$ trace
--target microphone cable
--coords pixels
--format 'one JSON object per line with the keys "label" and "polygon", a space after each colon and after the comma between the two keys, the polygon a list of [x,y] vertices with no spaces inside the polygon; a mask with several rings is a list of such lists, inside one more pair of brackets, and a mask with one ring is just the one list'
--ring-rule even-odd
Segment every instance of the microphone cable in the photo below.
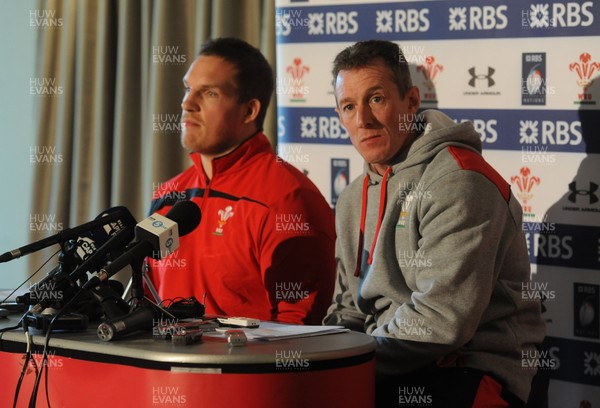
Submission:
{"label": "microphone cable", "polygon": [[[0,350],[2,350],[1,343],[3,333],[23,327],[24,328],[26,343],[26,352],[25,352],[23,365],[17,385],[15,390],[13,402],[13,407],[16,407],[20,391],[21,385],[30,363],[32,364],[37,374],[38,370],[37,364],[32,355],[32,350],[34,345],[32,336],[30,335],[25,317],[27,315],[27,311],[20,319],[15,326],[0,329]],[[53,254],[28,278],[24,281],[7,296],[0,304],[4,303],[20,288],[30,280],[43,269],[46,264],[58,254],[62,250],[58,250]]]}
{"label": "microphone cable", "polygon": [[69,301],[57,312],[49,323],[45,337],[44,345],[42,353],[42,358],[39,371],[36,371],[36,377],[29,404],[29,408],[35,408],[36,404],[39,387],[43,373],[45,372],[45,392],[48,408],[51,408],[49,399],[48,380],[48,375],[49,355],[48,357],[49,342],[51,338],[53,328],[60,317],[74,305],[87,290],[81,287]]}
{"label": "microphone cable", "polygon": [[34,276],[40,272],[47,263],[62,251],[62,247],[54,253],[32,274],[20,284],[11,292],[0,302],[0,307],[17,291],[24,285],[31,280]]}
{"label": "microphone cable", "polygon": [[33,355],[33,345],[34,347],[33,339],[29,332],[27,321],[24,321],[23,326],[25,331],[26,343],[26,351],[21,372],[16,388],[13,403],[13,408],[16,408],[19,394],[23,379],[28,370],[30,363],[34,368],[37,376],[38,370],[37,363]]}
{"label": "microphone cable", "polygon": [[[84,285],[80,286],[78,290],[61,308],[54,316],[48,325],[45,338],[40,369],[37,373],[33,389],[30,397],[29,408],[35,408],[39,387],[43,373],[45,372],[45,383],[46,397],[48,408],[50,407],[48,384],[48,350],[53,328],[61,315],[62,315],[72,307],[91,287],[92,280],[88,280]],[[94,254],[100,254],[106,249],[110,249],[114,242],[118,242],[120,235],[124,234],[123,229],[114,235],[99,248]],[[84,269],[84,273],[88,272],[86,262],[85,262],[72,272],[72,274],[78,274],[80,269]]]}

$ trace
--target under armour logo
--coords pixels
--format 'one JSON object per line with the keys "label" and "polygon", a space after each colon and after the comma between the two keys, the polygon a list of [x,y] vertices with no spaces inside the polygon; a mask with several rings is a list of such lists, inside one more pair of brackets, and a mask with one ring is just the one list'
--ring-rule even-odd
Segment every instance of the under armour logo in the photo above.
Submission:
{"label": "under armour logo", "polygon": [[491,87],[495,85],[495,81],[492,79],[492,75],[495,73],[495,69],[491,67],[488,67],[488,74],[486,75],[480,74],[476,74],[475,69],[475,67],[471,67],[468,71],[471,76],[471,78],[468,83],[471,87],[475,87],[475,84],[476,80],[483,80],[487,79],[488,83],[488,87]]}
{"label": "under armour logo", "polygon": [[578,195],[589,195],[589,204],[593,204],[599,201],[598,197],[595,193],[598,189],[598,185],[592,182],[589,183],[589,190],[577,189],[575,180],[568,185],[571,192],[568,196],[568,200],[575,203]]}

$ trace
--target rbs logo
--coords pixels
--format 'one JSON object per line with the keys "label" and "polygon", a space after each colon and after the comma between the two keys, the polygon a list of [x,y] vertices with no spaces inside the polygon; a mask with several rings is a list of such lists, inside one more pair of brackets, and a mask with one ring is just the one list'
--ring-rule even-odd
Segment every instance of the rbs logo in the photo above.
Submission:
{"label": "rbs logo", "polygon": [[501,5],[497,7],[491,6],[452,7],[449,8],[449,31],[484,30],[501,30],[506,28],[508,24],[508,20],[506,16],[507,5]]}
{"label": "rbs logo", "polygon": [[570,122],[564,121],[551,121],[545,120],[540,123],[536,120],[520,120],[520,140],[520,144],[534,144],[555,145],[580,145],[582,141],[581,122],[577,121]]}
{"label": "rbs logo", "polygon": [[481,119],[461,119],[456,122],[460,123],[465,122],[470,120],[472,122],[474,129],[480,136],[481,141],[485,143],[495,143],[498,138],[498,133],[496,129],[497,123],[496,119],[485,120]]}
{"label": "rbs logo", "polygon": [[430,22],[428,18],[429,10],[425,8],[420,10],[415,9],[384,10],[376,10],[376,33],[382,33],[417,32],[427,32],[430,26]]}
{"label": "rbs logo", "polygon": [[342,125],[338,117],[334,116],[326,117],[328,116],[301,116],[301,138],[338,139],[347,139],[349,136],[346,130]]}
{"label": "rbs logo", "polygon": [[[589,10],[593,7],[593,2],[588,1],[581,4],[577,2],[559,3],[552,4],[551,8],[545,3],[531,4],[528,19],[524,19],[524,22],[529,24],[532,28],[563,27],[589,27],[594,21],[593,11]],[[525,13],[523,17],[527,17]]]}
{"label": "rbs logo", "polygon": [[539,257],[548,259],[557,259],[570,260],[573,256],[573,237],[568,235],[562,236],[562,237],[555,234],[549,234],[531,233],[527,232],[526,235],[528,249],[530,253],[533,248],[533,257],[537,258]]}
{"label": "rbs logo", "polygon": [[359,27],[356,19],[358,15],[358,12],[354,11],[348,13],[340,11],[341,12],[309,13],[308,18],[308,35],[317,35],[354,34],[357,32]]}

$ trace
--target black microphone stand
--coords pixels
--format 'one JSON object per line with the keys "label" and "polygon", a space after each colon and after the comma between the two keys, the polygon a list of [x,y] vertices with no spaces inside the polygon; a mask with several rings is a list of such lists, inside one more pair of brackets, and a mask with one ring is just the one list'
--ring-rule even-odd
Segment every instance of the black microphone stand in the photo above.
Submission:
{"label": "black microphone stand", "polygon": [[[125,293],[131,292],[132,303],[129,313],[112,319],[107,319],[98,326],[97,333],[99,338],[105,341],[109,341],[128,336],[143,331],[152,329],[156,322],[167,317],[175,320],[175,316],[162,307],[155,288],[145,273],[145,256],[134,256],[131,260],[129,264],[132,270],[132,275],[125,291]],[[156,303],[145,296],[144,285],[144,281],[155,298]],[[99,278],[95,277],[88,282],[88,285]]]}
{"label": "black microphone stand", "polygon": [[[56,292],[61,292],[57,302],[51,301],[53,296],[46,290],[41,298],[28,297],[29,304],[35,304],[26,315],[29,320],[29,326],[41,329],[45,331],[48,327],[48,323],[55,317],[65,313],[65,305],[74,310],[83,309],[92,302],[101,307],[105,315],[111,318],[119,311],[126,313],[127,311],[122,302],[117,301],[118,296],[106,283],[102,285],[96,284],[92,287],[93,282],[87,279],[87,272],[95,271],[95,265],[101,264],[112,250],[122,247],[126,241],[130,240],[131,231],[125,227],[112,236],[96,251],[78,266],[75,257],[76,244],[62,245],[66,249],[59,257],[60,264],[56,271],[41,281],[43,289],[50,289]],[[87,313],[78,313],[55,320],[53,327],[57,330],[72,329],[87,329],[89,318],[94,316],[95,311],[88,307]],[[59,314],[41,315],[48,306],[63,312]],[[96,289],[96,292],[88,291],[88,289]]]}
{"label": "black microphone stand", "polygon": [[138,304],[143,302],[144,298],[144,267],[145,263],[144,258],[139,259],[135,259],[131,265],[132,269],[131,286],[131,292],[134,304]]}

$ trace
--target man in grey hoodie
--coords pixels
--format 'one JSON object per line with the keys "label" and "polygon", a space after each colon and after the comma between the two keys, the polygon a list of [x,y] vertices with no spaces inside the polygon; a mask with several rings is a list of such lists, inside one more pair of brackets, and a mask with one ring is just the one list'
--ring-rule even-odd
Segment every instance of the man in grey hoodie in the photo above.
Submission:
{"label": "man in grey hoodie", "polygon": [[522,228],[522,211],[508,184],[482,157],[480,137],[470,122],[458,124],[439,111],[420,112],[419,89],[412,85],[407,64],[398,45],[385,41],[361,41],[343,50],[335,59],[333,73],[337,112],[354,146],[365,160],[364,175],[351,183],[340,196],[336,209],[338,275],[334,300],[324,320],[324,324],[341,325],[376,336],[377,343],[377,399],[380,406],[482,407],[523,406],[527,400],[536,365],[530,362],[545,334],[539,302],[524,296],[530,277],[528,250]]}

